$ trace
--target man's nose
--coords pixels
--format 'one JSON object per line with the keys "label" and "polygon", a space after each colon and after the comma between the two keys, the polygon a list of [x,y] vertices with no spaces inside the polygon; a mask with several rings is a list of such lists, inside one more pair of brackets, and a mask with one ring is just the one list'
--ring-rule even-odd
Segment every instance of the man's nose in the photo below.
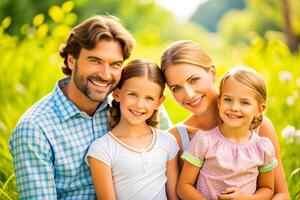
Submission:
{"label": "man's nose", "polygon": [[109,64],[107,63],[103,63],[101,67],[100,66],[99,75],[103,80],[110,80],[111,78],[111,69]]}

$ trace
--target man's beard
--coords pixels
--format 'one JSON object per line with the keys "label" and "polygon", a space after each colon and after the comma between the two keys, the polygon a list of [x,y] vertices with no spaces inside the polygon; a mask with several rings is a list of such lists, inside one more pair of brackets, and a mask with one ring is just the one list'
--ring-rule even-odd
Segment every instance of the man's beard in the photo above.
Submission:
{"label": "man's beard", "polygon": [[[74,79],[75,84],[78,89],[87,97],[92,101],[97,102],[103,102],[107,97],[109,93],[111,93],[115,86],[115,80],[111,79],[112,80],[103,80],[100,76],[94,75],[93,75],[86,77],[81,76],[78,72],[78,64],[79,63],[75,62]],[[110,87],[106,92],[99,92],[97,93],[91,89],[88,85],[89,80],[90,81],[96,81],[100,82],[107,83],[111,86]]]}

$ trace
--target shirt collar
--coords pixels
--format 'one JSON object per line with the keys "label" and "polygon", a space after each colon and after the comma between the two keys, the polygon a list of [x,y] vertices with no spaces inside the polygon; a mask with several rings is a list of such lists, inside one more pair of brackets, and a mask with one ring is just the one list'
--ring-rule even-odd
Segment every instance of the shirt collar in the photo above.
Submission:
{"label": "shirt collar", "polygon": [[[67,78],[60,79],[57,83],[54,89],[53,94],[53,99],[60,116],[63,121],[67,120],[72,117],[78,114],[86,118],[92,118],[84,112],[79,110],[68,97],[66,97],[61,88],[62,88],[70,81],[70,77],[65,77]],[[106,98],[99,106],[96,111],[94,115],[99,112],[103,110],[108,107],[108,101]]]}

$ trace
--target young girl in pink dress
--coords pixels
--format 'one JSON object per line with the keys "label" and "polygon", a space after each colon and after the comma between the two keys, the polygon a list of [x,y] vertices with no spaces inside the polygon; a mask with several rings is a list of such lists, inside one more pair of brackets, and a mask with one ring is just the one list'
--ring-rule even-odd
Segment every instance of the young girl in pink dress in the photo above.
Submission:
{"label": "young girl in pink dress", "polygon": [[[261,75],[252,69],[245,67],[236,67],[227,72],[222,79],[220,85],[220,93],[218,101],[219,114],[222,121],[220,125],[208,131],[200,132],[194,136],[187,150],[183,153],[182,158],[184,162],[177,188],[178,195],[183,199],[240,199],[271,199],[274,191],[274,169],[277,165],[277,161],[275,157],[274,148],[271,142],[268,138],[259,136],[254,130],[261,123],[267,95],[266,85]],[[197,181],[197,188],[194,186]]]}

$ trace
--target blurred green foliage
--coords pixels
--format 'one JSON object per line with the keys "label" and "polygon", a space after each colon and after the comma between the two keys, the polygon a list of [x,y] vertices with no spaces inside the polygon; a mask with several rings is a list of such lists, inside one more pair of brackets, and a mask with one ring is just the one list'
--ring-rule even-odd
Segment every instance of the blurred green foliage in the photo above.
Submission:
{"label": "blurred green foliage", "polygon": [[[141,57],[153,59],[159,62],[160,56],[164,48],[173,41],[180,39],[189,39],[199,42],[209,53],[215,62],[220,76],[230,67],[239,64],[247,65],[256,69],[264,75],[268,83],[269,95],[268,106],[266,114],[273,122],[277,131],[281,145],[282,158],[287,176],[290,193],[293,199],[297,199],[296,195],[300,190],[300,162],[298,150],[300,145],[300,122],[299,115],[300,71],[298,67],[300,57],[299,53],[292,54],[284,41],[284,36],[281,31],[267,30],[262,32],[253,28],[257,20],[257,15],[246,10],[229,12],[221,20],[219,26],[220,33],[209,33],[204,28],[192,23],[179,23],[173,20],[172,15],[156,5],[152,1],[142,0],[137,1],[133,0],[123,1],[109,0],[97,1],[97,5],[86,0],[65,1],[50,1],[40,8],[32,8],[20,0],[16,0],[23,9],[18,8],[14,15],[6,14],[1,6],[9,1],[2,1],[0,5],[0,19],[2,19],[0,27],[0,72],[2,76],[0,80],[0,147],[1,151],[0,158],[0,199],[18,199],[16,181],[13,172],[12,159],[7,145],[9,137],[18,120],[25,110],[29,108],[33,103],[52,90],[57,80],[63,76],[60,70],[61,59],[58,54],[59,46],[63,43],[72,27],[87,16],[107,13],[119,16],[137,40],[137,47],[132,58]],[[174,124],[179,122],[190,114],[175,103],[168,89],[165,105]],[[246,9],[257,8],[263,10],[257,0],[253,1]],[[280,17],[273,19],[276,26],[281,27]],[[290,126],[294,127],[287,137],[285,133]],[[292,19],[299,19],[299,14],[293,13],[297,16]],[[36,2],[32,0],[26,3]],[[299,23],[294,20],[293,24]],[[270,20],[266,16],[266,21]],[[295,32],[300,33],[299,29]]]}

